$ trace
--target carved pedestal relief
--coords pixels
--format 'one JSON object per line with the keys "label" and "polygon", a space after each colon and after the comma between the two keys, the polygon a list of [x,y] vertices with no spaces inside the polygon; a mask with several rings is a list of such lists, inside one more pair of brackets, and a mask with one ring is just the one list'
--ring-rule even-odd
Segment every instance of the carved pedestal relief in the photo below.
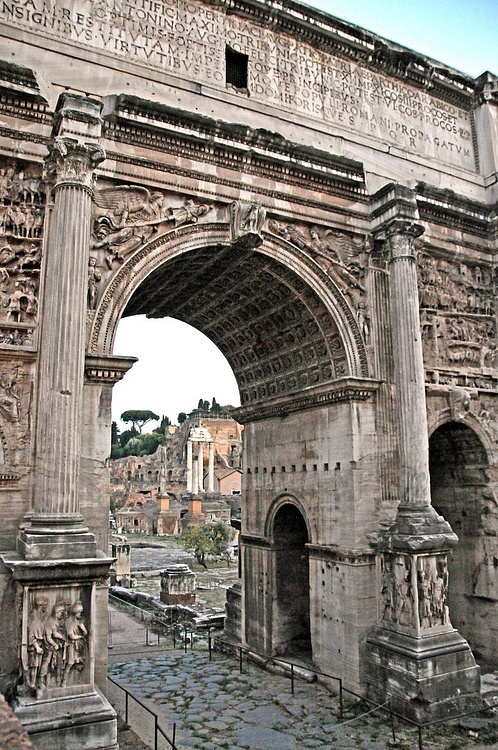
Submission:
{"label": "carved pedestal relief", "polygon": [[418,633],[445,625],[450,625],[447,602],[448,580],[447,556],[443,554],[425,555],[386,554],[381,558],[381,592],[382,600],[380,616],[383,623],[391,626],[412,629]]}
{"label": "carved pedestal relief", "polygon": [[63,586],[55,588],[35,588],[25,587],[23,599],[23,612],[21,657],[23,684],[20,693],[41,699],[54,694],[60,688],[64,688],[64,694],[76,692],[86,685],[92,685],[90,650],[91,633],[90,620],[92,592],[90,586]]}
{"label": "carved pedestal relief", "polygon": [[32,347],[34,342],[34,330],[38,313],[38,301],[41,248],[45,210],[45,190],[39,166],[27,166],[13,161],[7,163],[0,171],[0,346],[13,346]]}

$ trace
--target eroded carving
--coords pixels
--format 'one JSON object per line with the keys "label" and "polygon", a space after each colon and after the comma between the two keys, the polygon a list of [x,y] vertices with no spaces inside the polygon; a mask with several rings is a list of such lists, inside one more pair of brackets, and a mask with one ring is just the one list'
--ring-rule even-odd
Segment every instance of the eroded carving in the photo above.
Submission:
{"label": "eroded carving", "polygon": [[[496,336],[496,324],[494,318],[494,294],[492,273],[488,267],[452,262],[420,253],[419,278],[421,317],[421,326],[426,366],[443,370],[450,369],[480,370],[480,375],[470,375],[474,379],[468,382],[468,386],[494,388],[493,373],[496,367],[497,355],[495,340]],[[458,380],[449,373],[437,373],[436,382],[459,385]]]}
{"label": "eroded carving", "polygon": [[231,226],[231,236],[233,241],[248,247],[257,247],[262,244],[263,240],[261,233],[266,214],[265,209],[256,203],[246,203],[239,201],[235,201],[231,206],[230,212]]}
{"label": "eroded carving", "polygon": [[33,695],[40,699],[45,697],[49,689],[56,688],[63,688],[67,685],[82,684],[88,681],[88,650],[89,632],[86,620],[89,613],[82,600],[88,600],[89,592],[77,589],[61,591],[31,591],[26,596],[27,610],[24,627],[22,662],[23,668],[23,686],[19,692]]}
{"label": "eroded carving", "polygon": [[161,225],[171,223],[174,227],[195,223],[209,211],[208,204],[197,204],[192,200],[186,200],[182,206],[167,205],[163,194],[157,191],[153,192],[144,187],[135,185],[120,185],[97,190],[94,195],[94,210],[92,242],[91,246],[93,251],[104,249],[106,253],[106,262],[111,270],[115,261],[122,263],[126,256],[145,243],[157,232]]}
{"label": "eroded carving", "polygon": [[337,286],[355,312],[360,329],[366,342],[370,335],[370,316],[366,302],[366,291],[363,282],[366,264],[366,249],[365,242],[361,239],[331,230],[324,230],[315,226],[307,227],[299,227],[271,220],[268,225],[271,232],[280,236],[311,255],[320,265]]}
{"label": "eroded carving", "polygon": [[29,346],[33,344],[33,333],[38,313],[38,299],[41,256],[41,244],[44,216],[45,189],[41,175],[34,172],[34,168],[11,162],[0,170],[0,345],[15,346]]}

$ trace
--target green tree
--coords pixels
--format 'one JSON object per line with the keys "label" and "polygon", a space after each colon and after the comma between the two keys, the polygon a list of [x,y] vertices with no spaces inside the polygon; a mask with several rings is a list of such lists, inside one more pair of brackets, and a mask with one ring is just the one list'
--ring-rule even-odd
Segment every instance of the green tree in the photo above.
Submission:
{"label": "green tree", "polygon": [[138,430],[138,433],[142,434],[142,427],[150,421],[160,419],[158,415],[149,410],[127,410],[121,414],[120,419],[124,422],[131,422],[134,428]]}
{"label": "green tree", "polygon": [[161,418],[160,424],[158,428],[156,428],[156,431],[160,431],[164,432],[166,427],[170,426],[171,424],[169,417],[163,415]]}
{"label": "green tree", "polygon": [[178,424],[182,424],[186,421],[187,417],[187,414],[184,412],[180,412],[177,418]]}
{"label": "green tree", "polygon": [[140,451],[138,455],[149,455],[153,453],[157,450],[158,445],[162,443],[162,435],[158,433],[155,432],[142,436],[141,444],[139,450]]}
{"label": "green tree", "polygon": [[185,550],[192,553],[199,564],[207,570],[206,558],[224,556],[227,552],[230,531],[227,525],[221,522],[213,524],[193,525],[186,528],[183,533],[180,542]]}

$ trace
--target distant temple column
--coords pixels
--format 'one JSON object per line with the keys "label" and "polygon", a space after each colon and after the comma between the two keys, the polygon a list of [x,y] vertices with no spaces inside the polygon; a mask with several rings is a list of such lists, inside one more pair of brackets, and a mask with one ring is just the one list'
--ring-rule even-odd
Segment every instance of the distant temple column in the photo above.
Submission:
{"label": "distant temple column", "polygon": [[189,438],[187,441],[187,467],[186,472],[187,492],[190,493],[192,492],[193,466],[193,453],[192,449],[193,447],[192,442]]}
{"label": "distant temple column", "polygon": [[197,495],[199,488],[199,478],[198,461],[196,456],[195,465],[193,462],[192,477],[192,490],[191,490],[194,495]]}
{"label": "distant temple column", "polygon": [[208,475],[208,492],[213,494],[214,490],[214,442],[209,442],[209,452]]}
{"label": "distant temple column", "polygon": [[397,185],[390,185],[377,194],[374,214],[378,222],[376,238],[384,242],[388,253],[390,272],[390,320],[397,408],[399,490],[399,503],[395,523],[381,535],[378,549],[381,574],[380,622],[368,640],[369,667],[366,672],[369,695],[380,702],[390,700],[393,710],[414,721],[421,722],[474,710],[480,705],[480,685],[479,670],[467,643],[451,625],[448,604],[448,553],[458,540],[447,521],[431,506],[428,431],[425,396],[425,379],[420,322],[415,239],[425,231],[418,221],[418,210],[415,196],[410,189]]}
{"label": "distant temple column", "polygon": [[199,491],[202,492],[204,491],[204,461],[203,442],[199,442],[198,447],[198,481]]}
{"label": "distant temple column", "polygon": [[[93,537],[83,525],[78,499],[82,408],[84,375],[92,187],[94,169],[104,158],[104,151],[98,143],[101,129],[100,102],[68,94],[62,97],[58,112],[58,133],[49,147],[47,170],[53,181],[53,203],[45,261],[43,312],[39,343],[39,381],[35,452],[36,458],[34,508],[30,527],[21,533],[20,546],[26,558],[92,557],[97,553]],[[44,544],[52,541],[51,550]],[[75,110],[78,122],[75,128]]]}

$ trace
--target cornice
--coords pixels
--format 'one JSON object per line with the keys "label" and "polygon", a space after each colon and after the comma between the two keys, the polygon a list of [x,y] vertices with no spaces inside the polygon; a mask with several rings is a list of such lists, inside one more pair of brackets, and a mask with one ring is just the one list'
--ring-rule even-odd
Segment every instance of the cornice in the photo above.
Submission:
{"label": "cornice", "polygon": [[322,560],[352,565],[370,565],[375,564],[376,552],[370,549],[348,549],[335,546],[331,546],[315,544],[306,544],[310,559]]}
{"label": "cornice", "polygon": [[304,411],[311,408],[324,407],[338,403],[349,403],[369,400],[380,386],[380,381],[368,379],[342,378],[328,384],[296,392],[292,395],[271,401],[236,408],[230,413],[238,422],[245,424],[271,418],[282,418],[294,413]]}
{"label": "cornice", "polygon": [[418,183],[416,190],[416,198],[420,219],[426,221],[456,229],[462,230],[486,239],[492,239],[496,231],[496,217],[498,206],[485,204],[467,198],[457,194],[450,190],[442,190],[423,183]]}
{"label": "cornice", "polygon": [[138,359],[134,357],[110,356],[104,356],[87,354],[85,358],[85,382],[90,383],[104,385],[108,384],[113,385],[124,377],[124,376]]}
{"label": "cornice", "polygon": [[305,185],[317,191],[348,196],[364,202],[368,201],[363,166],[360,162],[288,141],[278,134],[262,129],[254,129],[242,124],[230,123],[133,97],[120,95],[107,101],[111,108],[104,112],[105,136],[109,140],[172,154],[181,154],[200,161],[299,186]]}
{"label": "cornice", "polygon": [[45,124],[51,122],[51,116],[48,110],[48,102],[42,95],[34,73],[31,69],[0,59],[0,111],[5,114],[28,120]]}

